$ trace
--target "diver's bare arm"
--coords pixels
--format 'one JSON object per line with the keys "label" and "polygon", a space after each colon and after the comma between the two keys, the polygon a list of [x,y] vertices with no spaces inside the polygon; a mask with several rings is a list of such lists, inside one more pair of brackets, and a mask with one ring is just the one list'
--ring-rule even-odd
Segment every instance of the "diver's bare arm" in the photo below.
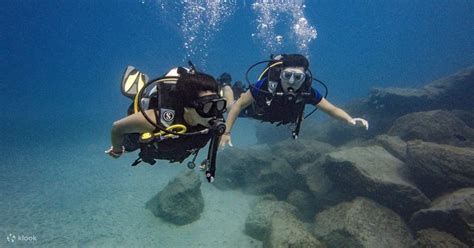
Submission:
{"label": "diver's bare arm", "polygon": [[[149,123],[142,114],[143,113],[139,112],[128,116],[119,120],[114,122],[112,128],[111,135],[112,145],[114,151],[121,151],[122,149],[124,135],[130,133],[136,133],[151,132],[155,129],[154,126]],[[153,110],[151,109],[145,111],[148,116],[154,116]]]}
{"label": "diver's bare arm", "polygon": [[228,115],[226,122],[226,133],[230,133],[231,129],[240,113],[242,109],[244,109],[251,104],[254,100],[249,90],[246,93],[242,94],[240,98],[235,102]]}
{"label": "diver's bare arm", "polygon": [[353,118],[343,110],[333,105],[328,101],[324,98],[316,105],[316,106],[324,112],[331,116],[344,122],[348,124],[352,124],[352,122]]}
{"label": "diver's bare arm", "polygon": [[234,102],[234,96],[232,88],[229,86],[225,86],[223,90],[224,90],[224,94],[226,101],[227,109],[230,111],[232,109]]}

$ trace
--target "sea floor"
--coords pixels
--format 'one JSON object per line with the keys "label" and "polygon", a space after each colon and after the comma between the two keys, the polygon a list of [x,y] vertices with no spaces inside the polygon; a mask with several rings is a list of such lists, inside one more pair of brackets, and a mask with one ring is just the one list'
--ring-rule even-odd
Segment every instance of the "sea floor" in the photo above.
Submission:
{"label": "sea floor", "polygon": [[[262,242],[254,240],[243,233],[245,219],[250,211],[249,204],[254,198],[239,191],[220,191],[206,181],[202,173],[202,192],[205,202],[205,207],[200,219],[188,225],[178,226],[166,222],[156,217],[145,207],[145,203],[168,184],[180,170],[189,170],[185,165],[161,163],[151,166],[145,164],[137,167],[130,166],[137,154],[127,154],[122,158],[114,160],[105,155],[104,151],[109,145],[109,137],[102,135],[95,139],[90,139],[90,134],[88,139],[76,139],[74,143],[64,140],[42,144],[37,140],[32,141],[33,147],[13,143],[9,145],[2,144],[2,165],[0,169],[0,236],[0,247],[32,246],[55,247],[260,247]],[[256,143],[253,121],[239,120],[239,126],[233,133],[235,146],[243,147]],[[14,242],[8,241],[7,237],[13,235],[17,238]],[[18,237],[28,237],[33,240],[19,240]]]}

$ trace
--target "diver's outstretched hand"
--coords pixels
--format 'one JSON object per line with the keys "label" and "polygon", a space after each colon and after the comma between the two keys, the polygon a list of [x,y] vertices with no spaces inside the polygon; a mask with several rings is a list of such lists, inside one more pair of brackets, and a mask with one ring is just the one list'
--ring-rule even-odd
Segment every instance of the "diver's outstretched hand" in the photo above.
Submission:
{"label": "diver's outstretched hand", "polygon": [[104,152],[113,158],[115,158],[115,159],[120,157],[125,151],[124,147],[122,147],[122,150],[118,151],[114,150],[112,145],[109,149]]}
{"label": "diver's outstretched hand", "polygon": [[221,136],[220,142],[219,146],[221,150],[224,149],[227,144],[231,147],[233,146],[231,140],[231,138],[229,134],[225,134]]}
{"label": "diver's outstretched hand", "polygon": [[367,131],[369,127],[369,124],[367,120],[360,118],[354,118],[349,122],[353,125],[358,125],[358,123],[364,127]]}

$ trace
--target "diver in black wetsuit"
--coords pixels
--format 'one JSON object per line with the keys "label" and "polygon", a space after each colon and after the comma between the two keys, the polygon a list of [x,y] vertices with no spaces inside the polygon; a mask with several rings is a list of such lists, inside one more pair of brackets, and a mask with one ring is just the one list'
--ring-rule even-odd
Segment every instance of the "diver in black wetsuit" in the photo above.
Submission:
{"label": "diver in black wetsuit", "polygon": [[303,55],[296,54],[280,55],[273,57],[271,61],[262,61],[252,66],[249,71],[256,65],[261,63],[268,62],[268,65],[259,78],[258,82],[252,85],[249,90],[240,97],[235,103],[227,118],[226,125],[226,130],[221,138],[220,145],[222,149],[228,144],[232,146],[230,133],[237,118],[242,110],[248,107],[252,109],[251,117],[266,122],[282,124],[295,123],[296,127],[292,134],[295,140],[298,136],[300,125],[303,119],[303,112],[306,104],[311,104],[329,115],[346,123],[352,125],[361,125],[368,130],[368,122],[360,118],[353,118],[343,110],[333,105],[311,86],[313,78],[309,69],[309,62]]}
{"label": "diver in black wetsuit", "polygon": [[139,158],[131,165],[134,166],[142,162],[154,164],[156,159],[161,160],[168,160],[172,162],[181,162],[193,153],[195,155],[193,161],[188,163],[188,167],[194,168],[194,162],[198,151],[210,141],[207,163],[208,161],[209,165],[205,175],[210,182],[214,180],[215,172],[215,159],[219,138],[225,130],[224,120],[222,115],[226,109],[226,101],[218,95],[218,86],[216,80],[211,76],[198,72],[194,69],[174,68],[163,77],[147,82],[147,77],[132,67],[128,67],[122,81],[122,93],[134,100],[128,116],[113,123],[111,134],[112,146],[105,152],[112,157],[117,158],[127,151],[132,151],[140,148]]}

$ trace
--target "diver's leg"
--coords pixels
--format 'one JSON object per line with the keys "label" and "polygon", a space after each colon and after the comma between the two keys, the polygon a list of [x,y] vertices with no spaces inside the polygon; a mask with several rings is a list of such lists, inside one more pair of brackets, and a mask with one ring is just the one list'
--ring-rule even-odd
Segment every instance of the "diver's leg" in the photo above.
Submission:
{"label": "diver's leg", "polygon": [[[113,123],[111,134],[112,140],[113,151],[117,152],[122,151],[123,142],[124,134],[135,133],[151,132],[155,130],[155,128],[152,124],[147,121],[141,112],[139,112],[128,116]],[[154,115],[154,110],[150,109],[145,111],[148,116],[153,117]],[[153,122],[154,122],[154,118],[151,118]]]}

